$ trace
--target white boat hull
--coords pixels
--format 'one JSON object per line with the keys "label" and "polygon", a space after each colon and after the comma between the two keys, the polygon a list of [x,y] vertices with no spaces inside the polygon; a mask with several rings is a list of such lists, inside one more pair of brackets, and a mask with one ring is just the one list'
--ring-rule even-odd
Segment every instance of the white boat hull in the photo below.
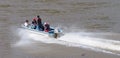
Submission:
{"label": "white boat hull", "polygon": [[54,36],[56,36],[55,33],[51,33],[43,31],[35,30],[37,29],[32,29],[28,27],[26,27],[23,25],[20,27],[25,30],[27,30],[31,33],[37,34],[37,35],[49,37],[53,38],[57,38],[63,36],[63,33],[61,32],[58,33],[57,37]]}

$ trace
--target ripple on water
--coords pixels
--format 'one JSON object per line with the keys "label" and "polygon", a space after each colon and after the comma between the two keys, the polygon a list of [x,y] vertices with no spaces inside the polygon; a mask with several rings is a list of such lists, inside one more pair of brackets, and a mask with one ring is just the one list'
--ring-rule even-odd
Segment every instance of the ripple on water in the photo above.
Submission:
{"label": "ripple on water", "polygon": [[7,8],[12,6],[8,4],[2,4],[4,5],[0,5],[0,8]]}
{"label": "ripple on water", "polygon": [[85,24],[85,28],[89,29],[98,30],[111,30],[112,28],[112,26],[116,25],[116,21],[115,23],[112,19],[111,20],[109,16],[105,15],[94,15],[90,17],[90,18],[86,20]]}
{"label": "ripple on water", "polygon": [[56,2],[60,0],[58,0],[35,0],[35,2],[53,2],[51,3]]}

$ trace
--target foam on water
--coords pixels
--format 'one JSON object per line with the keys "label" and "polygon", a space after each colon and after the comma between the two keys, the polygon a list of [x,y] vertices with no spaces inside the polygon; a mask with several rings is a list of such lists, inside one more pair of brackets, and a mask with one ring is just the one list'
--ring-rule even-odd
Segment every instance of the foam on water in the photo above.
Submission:
{"label": "foam on water", "polygon": [[119,42],[114,40],[103,39],[99,38],[95,38],[86,36],[82,36],[79,34],[69,33],[71,34],[68,34],[60,38],[60,40],[67,41],[68,42],[77,43],[90,46],[94,47],[99,48],[110,50],[116,51],[120,51],[119,45],[120,47],[120,40]]}
{"label": "foam on water", "polygon": [[118,55],[120,54],[115,52],[120,52],[120,47],[119,49],[120,45],[120,41],[114,40],[105,39],[101,38],[90,37],[89,35],[92,35],[89,33],[85,33],[81,32],[77,33],[67,33],[63,36],[57,39],[51,38],[49,38],[45,33],[44,36],[42,35],[37,34],[28,30],[19,29],[19,36],[20,36],[22,40],[25,39],[27,40],[22,41],[18,42],[17,45],[29,43],[31,42],[27,41],[28,40],[32,39],[31,40],[39,41],[43,43],[46,43],[51,44],[51,43],[63,45],[71,47],[77,47],[91,49],[95,51],[99,51],[112,54]]}

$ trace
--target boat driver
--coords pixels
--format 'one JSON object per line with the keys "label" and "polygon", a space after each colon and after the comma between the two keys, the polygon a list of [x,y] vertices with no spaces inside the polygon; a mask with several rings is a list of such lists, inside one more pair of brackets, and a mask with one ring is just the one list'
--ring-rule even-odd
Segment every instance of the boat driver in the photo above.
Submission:
{"label": "boat driver", "polygon": [[45,22],[44,25],[44,30],[45,32],[49,32],[50,30],[50,26],[48,22]]}

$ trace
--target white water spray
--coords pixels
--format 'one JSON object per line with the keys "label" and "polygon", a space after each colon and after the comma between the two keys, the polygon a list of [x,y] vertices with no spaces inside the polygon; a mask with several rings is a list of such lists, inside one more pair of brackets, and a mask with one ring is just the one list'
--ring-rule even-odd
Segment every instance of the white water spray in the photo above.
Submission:
{"label": "white water spray", "polygon": [[119,49],[120,45],[120,41],[112,40],[105,39],[97,38],[90,37],[86,36],[82,36],[79,34],[75,34],[71,33],[69,34],[68,34],[60,38],[60,40],[61,40],[74,43],[80,44],[93,47],[97,48],[101,48],[102,49],[116,51],[120,51],[120,47]]}
{"label": "white water spray", "polygon": [[[36,33],[32,32],[28,30],[21,30],[23,29],[19,30],[19,35],[20,35],[22,39],[31,39],[37,41],[39,41],[45,43],[49,43],[50,44],[51,43],[60,44],[68,46],[83,47],[89,48],[92,47],[91,49],[95,48],[93,49],[96,50],[101,49],[102,53],[103,52],[114,54],[118,54],[113,52],[120,52],[120,41],[106,39],[91,37],[84,34],[86,33],[70,33],[66,34],[62,37],[57,39],[49,38],[48,35],[44,34],[40,35]],[[87,35],[92,35],[90,33]],[[110,51],[111,52],[106,52],[106,51]]]}

